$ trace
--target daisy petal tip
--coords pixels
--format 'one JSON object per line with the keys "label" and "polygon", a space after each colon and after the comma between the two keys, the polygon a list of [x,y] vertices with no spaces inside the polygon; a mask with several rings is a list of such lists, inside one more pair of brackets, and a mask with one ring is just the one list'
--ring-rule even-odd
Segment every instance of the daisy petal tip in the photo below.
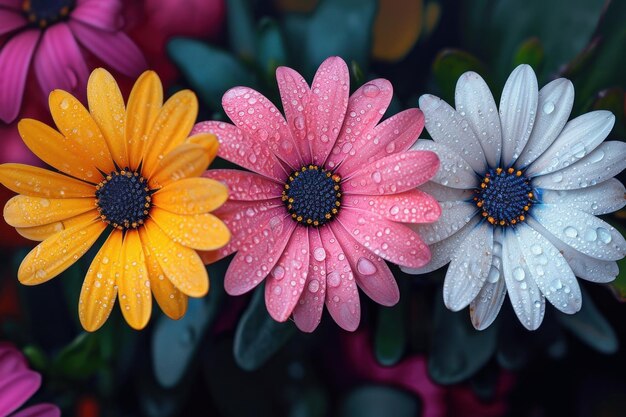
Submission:
{"label": "daisy petal tip", "polygon": [[304,319],[297,319],[294,315],[294,321],[298,330],[299,330],[304,333],[313,333],[317,328],[320,322],[321,321],[307,321]]}
{"label": "daisy petal tip", "polygon": [[442,103],[442,99],[430,94],[426,94],[419,97],[419,108],[424,112],[428,112],[436,110]]}

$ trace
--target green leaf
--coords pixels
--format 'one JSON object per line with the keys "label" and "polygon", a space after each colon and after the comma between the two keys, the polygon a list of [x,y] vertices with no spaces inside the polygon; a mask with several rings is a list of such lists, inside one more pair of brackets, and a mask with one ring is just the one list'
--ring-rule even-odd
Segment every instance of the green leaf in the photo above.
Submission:
{"label": "green leaf", "polygon": [[295,326],[290,322],[280,323],[275,321],[266,310],[264,298],[264,286],[260,286],[255,292],[249,306],[243,314],[236,329],[234,344],[234,355],[237,363],[243,370],[252,371],[258,369],[283,346],[295,334]]}
{"label": "green leaf", "polygon": [[252,62],[255,56],[255,52],[257,48],[256,39],[256,29],[251,8],[252,2],[247,0],[227,0],[227,23],[230,47],[236,53],[238,57],[242,59],[246,62]]}
{"label": "green leaf", "polygon": [[[445,308],[442,302],[435,303],[433,341],[430,355],[428,359],[428,371],[434,381],[440,384],[453,384],[466,380],[480,370],[489,360],[495,352],[497,337],[497,326],[493,325],[482,331],[475,330],[471,324],[467,311],[457,312],[452,312]],[[441,294],[439,293],[437,300],[441,300]]]}
{"label": "green leaf", "polygon": [[42,349],[37,346],[33,345],[26,345],[22,351],[32,368],[39,371],[45,371],[49,364],[49,360],[46,354]]}
{"label": "green leaf", "polygon": [[397,363],[403,356],[406,346],[406,333],[405,324],[406,310],[403,297],[400,302],[392,307],[378,307],[378,318],[375,331],[374,345],[375,353],[378,362],[385,366],[391,366]]}
{"label": "green leaf", "polygon": [[533,67],[536,71],[540,69],[544,59],[544,51],[540,40],[536,37],[532,37],[521,44],[514,57],[513,67],[522,64],[527,64]]}
{"label": "green leaf", "polygon": [[275,72],[276,68],[287,63],[287,55],[285,43],[280,29],[277,23],[270,19],[265,19],[260,26],[258,40],[258,48],[256,60],[257,66],[261,72],[267,85],[275,85]]}
{"label": "green leaf", "polygon": [[342,417],[379,417],[383,416],[404,417],[415,417],[421,415],[418,400],[413,396],[406,392],[386,386],[364,386],[351,391],[342,404],[340,415]]}
{"label": "green leaf", "polygon": [[100,354],[99,343],[99,336],[95,333],[86,333],[84,332],[79,335],[57,355],[52,365],[52,372],[73,379],[85,379],[91,376],[101,368],[106,367],[106,363]]}
{"label": "green leaf", "polygon": [[230,54],[199,41],[191,39],[175,38],[168,43],[167,50],[169,55],[202,101],[216,110],[221,109],[221,98],[228,89],[238,85],[255,86],[256,80],[251,71]]}
{"label": "green leaf", "polygon": [[454,97],[456,84],[459,77],[464,73],[468,71],[473,71],[478,73],[482,76],[487,79],[485,66],[479,59],[467,52],[454,49],[445,49],[438,54],[433,64],[433,73],[436,81],[441,91],[441,98],[450,103],[454,103]]}

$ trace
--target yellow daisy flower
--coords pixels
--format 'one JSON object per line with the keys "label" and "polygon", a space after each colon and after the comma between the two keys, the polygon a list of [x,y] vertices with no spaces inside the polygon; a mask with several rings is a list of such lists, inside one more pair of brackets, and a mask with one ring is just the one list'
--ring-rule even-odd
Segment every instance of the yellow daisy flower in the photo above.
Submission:
{"label": "yellow daisy flower", "polygon": [[209,285],[206,269],[195,250],[215,250],[227,244],[231,233],[218,218],[209,213],[223,204],[227,198],[227,188],[217,181],[199,177],[217,154],[218,142],[214,135],[203,134],[187,137],[197,116],[198,104],[194,93],[188,90],[178,92],[164,103],[161,81],[154,72],[148,71],[141,75],[133,87],[126,107],[115,79],[105,69],[96,69],[90,76],[87,89],[89,111],[67,91],[55,90],[49,96],[49,106],[58,131],[36,120],[24,119],[17,126],[25,143],[38,157],[61,173],[22,164],[0,164],[0,183],[20,194],[8,201],[4,209],[5,220],[23,236],[41,242],[25,257],[18,271],[18,278],[24,285],[36,285],[52,279],[77,261],[108,228],[111,232],[88,269],[82,288],[79,305],[79,319],[86,330],[95,331],[105,322],[118,295],[123,316],[132,328],[141,329],[146,326],[151,314],[152,294],[165,314],[174,319],[182,317],[187,309],[187,296],[200,297],[207,293]]}

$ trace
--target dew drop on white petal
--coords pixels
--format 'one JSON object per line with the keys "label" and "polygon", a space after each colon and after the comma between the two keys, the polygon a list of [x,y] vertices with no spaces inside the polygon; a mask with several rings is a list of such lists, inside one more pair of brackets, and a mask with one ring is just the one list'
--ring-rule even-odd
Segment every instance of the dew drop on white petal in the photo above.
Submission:
{"label": "dew drop on white petal", "polygon": [[547,101],[543,106],[543,108],[542,109],[545,114],[550,114],[555,110],[555,106],[554,102],[550,101]]}
{"label": "dew drop on white petal", "polygon": [[517,281],[521,281],[524,280],[525,276],[525,274],[524,270],[520,267],[516,267],[513,271],[513,276]]}

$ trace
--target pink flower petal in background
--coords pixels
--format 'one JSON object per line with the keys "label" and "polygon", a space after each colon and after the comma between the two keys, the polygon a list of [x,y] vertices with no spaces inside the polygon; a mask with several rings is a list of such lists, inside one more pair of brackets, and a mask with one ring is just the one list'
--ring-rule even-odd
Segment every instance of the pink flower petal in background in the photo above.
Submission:
{"label": "pink flower petal in background", "polygon": [[17,372],[28,369],[28,365],[23,355],[14,347],[7,343],[2,343],[0,346],[0,382],[5,377]]}
{"label": "pink flower petal in background", "polygon": [[0,379],[0,416],[6,416],[14,411],[29,399],[39,388],[41,384],[41,376],[36,372],[25,369],[3,375]]}
{"label": "pink flower petal in background", "polygon": [[0,0],[0,6],[1,6],[9,8],[16,10],[21,10],[22,0]]}
{"label": "pink flower petal in background", "polygon": [[11,417],[60,417],[61,415],[60,409],[56,406],[51,404],[37,404],[39,405],[32,406],[13,414]]}
{"label": "pink flower petal in background", "polygon": [[122,3],[118,0],[89,0],[79,2],[72,12],[72,18],[93,27],[108,31],[116,31],[121,29],[124,22],[121,14],[122,8]]}
{"label": "pink flower petal in background", "polygon": [[14,12],[9,10],[0,9],[0,35],[3,35],[21,27],[25,26],[27,23],[26,19],[20,14]]}

